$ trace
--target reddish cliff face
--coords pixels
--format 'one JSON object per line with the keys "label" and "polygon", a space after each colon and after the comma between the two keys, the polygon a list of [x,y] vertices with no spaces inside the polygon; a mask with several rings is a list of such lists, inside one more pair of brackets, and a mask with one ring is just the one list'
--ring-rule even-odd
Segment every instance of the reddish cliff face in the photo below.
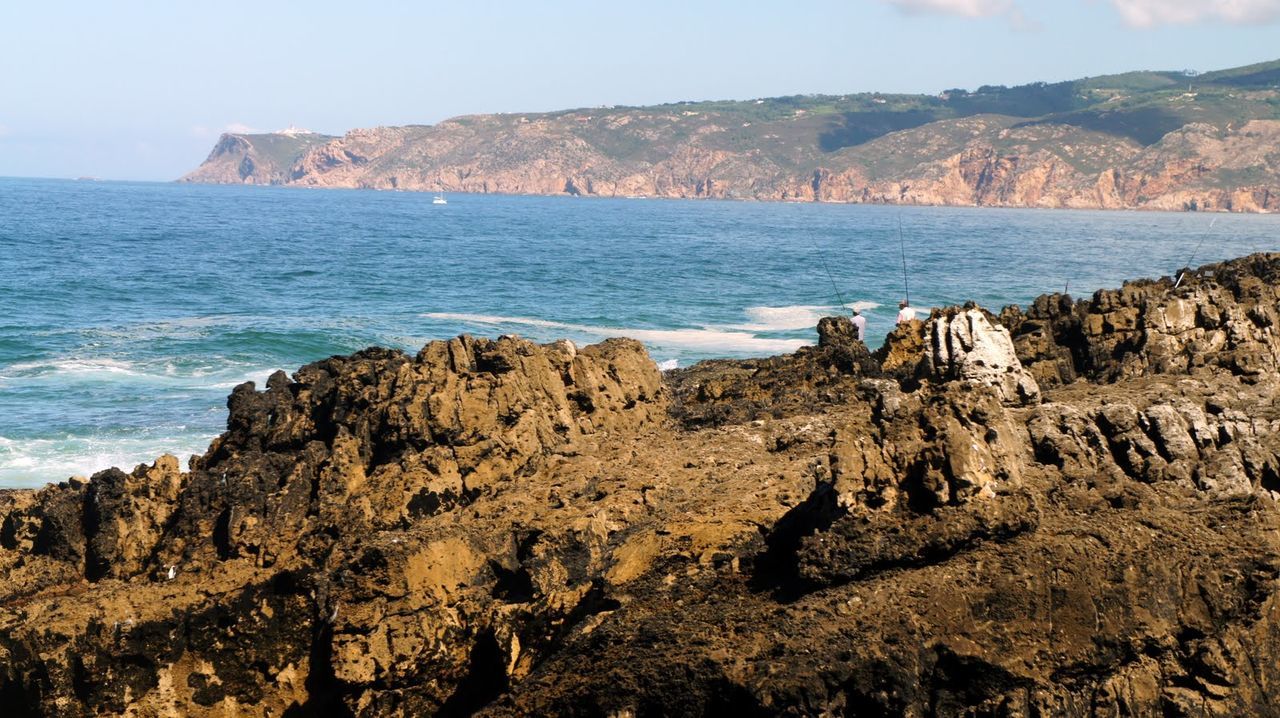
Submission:
{"label": "reddish cliff face", "polygon": [[227,430],[185,473],[171,456],[128,473],[113,469],[37,491],[0,491],[0,704],[7,715],[283,716],[648,715],[1275,716],[1280,678],[1280,349],[1280,255],[1257,255],[1193,271],[1181,282],[1139,281],[1077,301],[1056,294],[994,316],[976,307],[951,307],[898,328],[874,356],[857,340],[848,317],[822,319],[819,345],[769,359],[709,362],[662,375],[637,342],[616,339],[591,347],[463,337],[429,344],[415,356],[379,348],[328,359],[232,392]]}
{"label": "reddish cliff face", "polygon": [[203,164],[197,170],[183,178],[184,181],[220,184],[283,184],[287,182],[290,169],[297,156],[312,147],[321,145],[333,139],[329,136],[311,133],[275,133],[258,135],[223,134]]}
{"label": "reddish cliff face", "polygon": [[[789,152],[754,136],[749,144],[727,141],[725,128],[706,118],[644,117],[659,127],[644,134],[628,133],[629,122],[616,121],[598,126],[560,118],[521,122],[503,115],[460,118],[432,126],[374,128],[264,151],[259,145],[277,140],[265,135],[225,135],[207,161],[182,181],[490,193],[637,196],[1015,207],[1192,209],[1254,211],[1280,211],[1280,120],[1254,120],[1226,130],[1203,124],[1188,124],[1146,147],[1131,139],[1054,124],[1021,125],[1012,118],[988,115],[937,122],[885,135],[854,147],[822,152],[801,146]],[[801,143],[816,143],[817,129]]]}
{"label": "reddish cliff face", "polygon": [[1280,203],[1280,61],[1207,73],[1141,72],[1015,87],[991,86],[926,95],[845,94],[792,96],[739,101],[680,102],[646,107],[599,107],[544,113],[461,116],[434,125],[358,129],[338,138],[293,133],[225,136],[205,164],[183,179],[198,182],[269,182],[308,186],[474,192],[959,205],[1274,211]]}

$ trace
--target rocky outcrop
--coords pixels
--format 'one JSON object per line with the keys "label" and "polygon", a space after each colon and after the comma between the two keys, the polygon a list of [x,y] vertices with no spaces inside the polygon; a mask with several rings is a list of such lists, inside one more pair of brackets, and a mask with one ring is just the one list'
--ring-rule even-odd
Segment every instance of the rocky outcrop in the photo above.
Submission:
{"label": "rocky outcrop", "polygon": [[1280,255],[1258,255],[1073,301],[1054,294],[995,318],[976,307],[947,308],[897,328],[881,351],[869,355],[844,317],[822,320],[819,345],[773,359],[710,362],[662,375],[638,343],[618,339],[587,347],[465,337],[429,344],[415,356],[379,348],[322,361],[231,393],[227,431],[185,472],[171,456],[128,473],[113,469],[37,491],[0,491],[0,699],[7,715],[939,715],[1275,715],[1280,674],[1280,437],[1273,327]]}
{"label": "rocky outcrop", "polygon": [[755,360],[714,360],[701,362],[689,368],[674,370],[668,374],[668,382],[673,388],[672,416],[688,429],[810,413],[818,407],[836,405],[850,401],[859,391],[859,379],[878,376],[882,372],[862,341],[856,338],[856,330],[849,317],[828,317],[820,320],[818,327],[819,342],[816,347],[805,347],[794,354]]}
{"label": "rocky outcrop", "polygon": [[339,706],[337,690],[365,702],[361,687],[422,683],[403,703],[405,712],[438,711],[465,687],[473,653],[485,651],[499,629],[508,649],[520,646],[507,606],[542,600],[550,609],[530,611],[526,645],[542,640],[546,626],[590,607],[607,524],[594,486],[541,487],[540,505],[562,504],[591,491],[581,520],[553,527],[515,526],[504,518],[482,535],[467,529],[457,516],[513,490],[528,477],[584,452],[583,443],[634,436],[664,416],[666,396],[657,370],[638,343],[619,339],[578,351],[569,341],[540,347],[511,337],[492,341],[463,338],[428,345],[417,357],[376,349],[303,367],[292,380],[278,372],[263,392],[244,384],[229,397],[228,431],[183,475],[171,456],[127,475],[115,469],[35,493],[9,492],[0,503],[5,612],[0,613],[0,696],[20,714],[95,714],[134,710],[190,716],[240,710],[277,715],[292,705],[323,713]]}
{"label": "rocky outcrop", "polygon": [[946,310],[934,314],[929,322],[930,332],[928,351],[925,359],[930,375],[936,380],[958,380],[994,387],[1001,400],[1008,404],[1022,404],[1039,403],[1040,391],[1034,378],[1022,368],[1007,328],[991,322],[983,311],[975,307],[967,307],[962,310]]}
{"label": "rocky outcrop", "polygon": [[1021,360],[1043,384],[1063,384],[1080,375],[1104,381],[1153,373],[1193,373],[1204,367],[1239,376],[1248,381],[1262,381],[1274,375],[1280,366],[1280,340],[1277,336],[1280,267],[1273,255],[1262,254],[1181,272],[1177,277],[1129,282],[1119,290],[1101,290],[1088,299],[1076,301],[1057,295],[1040,298],[1025,311],[1008,307],[1000,318],[1011,330]]}

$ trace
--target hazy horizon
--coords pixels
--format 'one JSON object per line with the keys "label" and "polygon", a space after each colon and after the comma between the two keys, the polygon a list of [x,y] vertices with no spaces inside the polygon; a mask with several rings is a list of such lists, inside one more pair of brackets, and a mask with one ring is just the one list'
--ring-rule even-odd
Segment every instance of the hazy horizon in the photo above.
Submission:
{"label": "hazy horizon", "polygon": [[238,0],[211,12],[127,1],[107,7],[75,2],[0,8],[0,62],[9,70],[0,77],[0,176],[171,180],[199,165],[223,131],[274,131],[293,125],[328,134],[377,125],[430,124],[462,114],[549,111],[581,107],[854,92],[936,93],[946,88],[1058,81],[1137,70],[1215,70],[1280,58],[1280,0],[860,0],[849,4],[824,0],[794,9],[763,3],[709,2],[693,8],[665,0],[640,8],[601,7],[581,0],[565,0],[536,7],[492,2],[461,6],[379,2],[359,8],[326,1],[296,11],[287,6],[260,7]]}

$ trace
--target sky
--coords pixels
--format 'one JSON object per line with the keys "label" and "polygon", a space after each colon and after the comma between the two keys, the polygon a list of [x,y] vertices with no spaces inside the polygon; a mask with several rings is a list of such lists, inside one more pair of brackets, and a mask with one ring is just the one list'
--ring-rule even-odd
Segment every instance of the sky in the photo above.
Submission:
{"label": "sky", "polygon": [[1214,70],[1280,58],[1280,0],[809,0],[803,3],[705,0],[656,0],[623,3],[577,0],[443,2],[228,0],[219,3],[114,1],[6,0],[0,4],[0,176],[172,180],[199,165],[222,131],[272,131],[294,125],[332,134],[374,125],[431,124],[456,115],[817,93],[914,92],[1071,79],[1134,70]]}

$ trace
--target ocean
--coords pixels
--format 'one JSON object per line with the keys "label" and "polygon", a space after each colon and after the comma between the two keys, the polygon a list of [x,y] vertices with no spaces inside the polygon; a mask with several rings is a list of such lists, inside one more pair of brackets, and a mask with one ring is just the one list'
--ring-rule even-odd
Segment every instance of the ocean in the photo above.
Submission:
{"label": "ocean", "polygon": [[974,300],[993,310],[1066,288],[1079,297],[1131,278],[1167,275],[1182,267],[1278,248],[1276,216],[908,207],[475,195],[452,195],[443,207],[419,193],[0,178],[0,487],[37,486],[117,465],[127,470],[168,451],[182,458],[200,453],[225,426],[225,397],[235,385],[326,357],[378,344],[416,352],[424,343],[465,333],[593,342],[611,336],[634,336],[668,369],[705,358],[763,356],[793,350],[816,339],[814,324],[843,305],[863,307],[873,347],[888,333],[902,295],[904,249],[912,301],[919,309]]}

